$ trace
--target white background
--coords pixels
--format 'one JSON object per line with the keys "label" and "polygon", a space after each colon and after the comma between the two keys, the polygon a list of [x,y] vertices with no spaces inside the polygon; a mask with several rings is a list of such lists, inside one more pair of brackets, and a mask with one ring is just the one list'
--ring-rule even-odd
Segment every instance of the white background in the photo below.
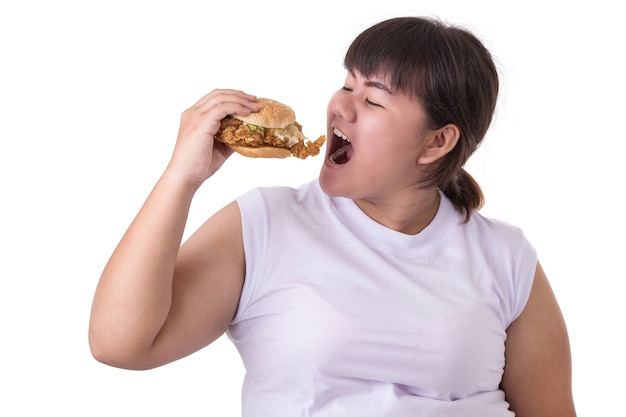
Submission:
{"label": "white background", "polygon": [[[501,75],[502,93],[492,130],[467,167],[483,186],[488,201],[483,213],[521,226],[534,243],[558,297],[569,328],[573,353],[574,389],[579,415],[618,415],[623,409],[625,301],[622,292],[625,224],[622,205],[625,95],[624,26],[614,1],[583,2],[454,0],[322,2],[256,1],[1,1],[0,8],[0,374],[0,416],[66,415],[71,416],[237,416],[243,370],[236,351],[226,338],[189,357],[153,371],[138,372],[113,369],[92,360],[86,339],[91,297],[105,262],[167,163],[176,137],[180,113],[213,88],[237,88],[261,96],[270,96],[293,106],[308,136],[324,134],[326,101],[343,83],[342,57],[349,43],[362,29],[382,19],[405,14],[437,16],[475,31],[494,53]],[[271,184],[297,185],[316,176],[322,159],[261,161],[235,155],[198,193],[191,212],[188,233],[219,208],[252,186]]]}

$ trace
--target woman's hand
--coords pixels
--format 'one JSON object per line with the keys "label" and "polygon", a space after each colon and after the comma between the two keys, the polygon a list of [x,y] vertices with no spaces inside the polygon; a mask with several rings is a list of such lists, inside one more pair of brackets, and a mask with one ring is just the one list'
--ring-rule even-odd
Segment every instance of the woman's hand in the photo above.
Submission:
{"label": "woman's hand", "polygon": [[224,162],[233,152],[230,148],[219,142],[214,141],[214,136],[220,128],[221,120],[228,115],[235,114],[244,116],[259,110],[256,97],[237,90],[219,89],[209,93],[182,114],[178,136],[173,155],[166,171],[185,181],[198,187],[208,178],[220,168]]}

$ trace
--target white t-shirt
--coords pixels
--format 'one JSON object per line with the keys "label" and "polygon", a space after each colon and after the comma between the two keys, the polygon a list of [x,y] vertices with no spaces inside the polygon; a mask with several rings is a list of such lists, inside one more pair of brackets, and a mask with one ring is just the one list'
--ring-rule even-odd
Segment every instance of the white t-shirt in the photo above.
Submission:
{"label": "white t-shirt", "polygon": [[524,308],[532,285],[537,259],[535,251],[518,228],[474,213],[467,224],[442,193],[440,208],[430,225],[415,236],[393,231],[372,220],[350,199],[329,197],[321,191],[317,180],[296,189],[281,187],[254,189],[237,199],[242,215],[246,276],[238,310],[227,334],[240,352],[246,371],[242,395],[242,408],[244,417],[402,417],[455,416],[498,417],[513,416],[499,387],[503,372],[506,329]]}

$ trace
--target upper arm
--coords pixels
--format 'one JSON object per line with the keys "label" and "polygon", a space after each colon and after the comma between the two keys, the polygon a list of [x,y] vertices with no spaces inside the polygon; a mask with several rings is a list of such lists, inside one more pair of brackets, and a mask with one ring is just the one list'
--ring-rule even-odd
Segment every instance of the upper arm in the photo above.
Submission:
{"label": "upper arm", "polygon": [[214,341],[225,332],[233,318],[237,308],[243,285],[245,274],[245,263],[241,227],[241,221],[238,205],[233,202],[218,212],[206,222],[181,246],[174,274],[171,309],[161,331],[155,340],[153,348],[162,363],[170,362],[200,349]]}
{"label": "upper arm", "polygon": [[511,407],[518,417],[572,417],[576,415],[571,391],[571,359],[568,333],[559,306],[541,266],[538,262],[533,284],[527,304],[521,314],[508,328],[505,355],[506,360],[502,384],[502,388]]}

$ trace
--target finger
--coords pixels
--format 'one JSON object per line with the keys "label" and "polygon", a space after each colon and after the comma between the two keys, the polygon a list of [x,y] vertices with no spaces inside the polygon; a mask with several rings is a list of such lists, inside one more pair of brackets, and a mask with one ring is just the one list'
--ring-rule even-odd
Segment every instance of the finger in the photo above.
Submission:
{"label": "finger", "polygon": [[260,107],[256,102],[256,97],[236,90],[221,90],[214,91],[208,95],[194,106],[186,111],[188,117],[192,119],[218,122],[229,115],[235,115],[246,116],[253,112],[259,111]]}
{"label": "finger", "polygon": [[212,91],[200,99],[193,107],[203,110],[205,110],[221,102],[233,102],[241,104],[243,106],[248,108],[252,111],[258,111],[258,106],[256,103],[257,97],[253,95],[245,93],[241,90],[223,89],[217,89]]}
{"label": "finger", "polygon": [[243,95],[247,94],[240,90],[230,89],[214,89],[199,99],[194,105],[201,105],[205,102],[216,96],[225,94],[238,95]]}

